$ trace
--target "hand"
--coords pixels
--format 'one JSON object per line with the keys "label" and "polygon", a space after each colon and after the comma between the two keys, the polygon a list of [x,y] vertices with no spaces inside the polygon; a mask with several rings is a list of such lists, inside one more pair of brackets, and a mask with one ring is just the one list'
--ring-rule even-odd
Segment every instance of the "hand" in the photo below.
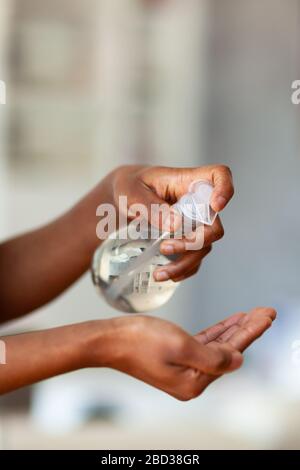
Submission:
{"label": "hand", "polygon": [[[257,309],[247,314],[237,314],[193,337],[174,324],[160,319],[145,316],[123,317],[111,320],[111,333],[106,334],[107,346],[97,340],[97,333],[87,349],[88,353],[87,363],[88,367],[106,366],[124,372],[157,388],[180,400],[186,401],[199,396],[211,382],[225,373],[232,372],[241,366],[242,362],[241,352],[270,327],[276,315],[273,309]],[[103,362],[103,347],[106,352],[106,358]]]}
{"label": "hand", "polygon": [[[210,181],[214,187],[211,203],[212,209],[217,212],[222,211],[231,199],[234,193],[231,171],[227,167],[220,165],[215,165],[197,168],[178,168],[156,167],[130,166],[120,167],[107,177],[113,190],[114,204],[118,207],[119,196],[126,195],[128,199],[128,206],[138,203],[143,203],[147,208],[149,213],[152,204],[168,204],[172,205],[187,192],[191,183],[196,180],[202,179]],[[186,240],[166,240],[161,245],[161,252],[166,255],[176,254],[181,256],[175,261],[157,270],[154,275],[157,281],[164,281],[170,279],[177,281],[187,278],[197,272],[203,259],[211,250],[212,244],[223,237],[224,231],[219,216],[212,227],[205,227],[204,238],[204,245],[201,249],[194,251],[187,251]],[[154,225],[158,225],[157,221],[150,220]]]}
{"label": "hand", "polygon": [[[0,244],[0,301],[1,307],[0,322],[11,320],[33,311],[52,300],[64,291],[82,275],[90,266],[92,256],[99,243],[96,231],[96,212],[99,205],[108,203],[118,207],[119,196],[127,195],[129,206],[136,202],[150,205],[154,203],[173,203],[186,192],[191,181],[201,178],[208,179],[212,182],[215,188],[211,204],[215,210],[219,211],[226,205],[233,193],[230,171],[225,167],[217,166],[194,169],[174,169],[154,167],[128,166],[116,169],[103,180],[68,211],[46,225]],[[162,269],[173,279],[178,280],[192,274],[198,269],[203,258],[211,250],[210,245],[224,234],[219,219],[212,228],[208,228],[205,237],[205,247],[200,251],[187,252],[184,244],[173,251],[184,254],[179,260]],[[40,256],[45,252],[48,256]]]}
{"label": "hand", "polygon": [[[276,311],[271,308],[257,308],[250,311],[248,314],[244,313],[238,313],[215,325],[195,335],[195,337],[201,345],[226,344],[242,353],[257,339],[264,334],[265,331],[271,327],[273,322],[276,318]],[[205,376],[204,385],[207,386],[218,378],[214,376]]]}
{"label": "hand", "polygon": [[[193,337],[178,327],[168,322],[150,317],[125,317],[109,320],[98,320],[41,331],[8,336],[0,339],[5,343],[8,359],[6,365],[0,368],[0,394],[64,373],[87,367],[110,367],[122,371],[158,388],[181,400],[187,400],[197,396],[214,380],[224,373],[232,371],[239,367],[242,362],[241,352],[270,326],[276,314],[272,309],[256,309],[248,315],[237,314]],[[34,361],[28,361],[28,357],[35,357]]]}

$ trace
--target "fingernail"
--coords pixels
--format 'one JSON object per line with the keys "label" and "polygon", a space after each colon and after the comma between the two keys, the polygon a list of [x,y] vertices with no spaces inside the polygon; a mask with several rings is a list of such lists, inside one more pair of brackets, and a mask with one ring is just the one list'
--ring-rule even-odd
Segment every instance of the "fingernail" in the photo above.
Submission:
{"label": "fingernail", "polygon": [[219,196],[216,198],[216,202],[217,208],[216,206],[217,211],[219,211],[223,209],[226,205],[227,201],[225,197],[221,196]]}
{"label": "fingernail", "polygon": [[172,253],[173,255],[175,251],[174,250],[174,246],[170,244],[166,245],[167,244],[163,245],[162,244],[161,250],[163,253],[171,255]]}
{"label": "fingernail", "polygon": [[159,271],[154,273],[155,279],[158,281],[165,281],[169,279],[169,276],[167,272],[165,271]]}

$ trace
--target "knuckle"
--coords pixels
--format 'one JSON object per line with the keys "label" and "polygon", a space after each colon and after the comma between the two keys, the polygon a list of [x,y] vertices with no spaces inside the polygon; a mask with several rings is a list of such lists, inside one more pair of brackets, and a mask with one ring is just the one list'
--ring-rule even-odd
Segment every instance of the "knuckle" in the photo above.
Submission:
{"label": "knuckle", "polygon": [[175,279],[178,278],[180,276],[180,272],[176,273],[172,271],[168,270],[168,274],[170,279],[173,281],[177,280]]}
{"label": "knuckle", "polygon": [[196,262],[197,262],[195,267],[198,267],[198,269],[201,265],[202,260],[208,256],[212,251],[213,249],[213,244],[212,246],[213,241],[212,240],[211,244],[199,251],[198,254]]}
{"label": "knuckle", "polygon": [[210,245],[205,249],[207,250],[207,254],[211,253],[213,249],[213,247],[214,246]]}
{"label": "knuckle", "polygon": [[225,233],[224,227],[220,224],[215,232],[215,239],[216,241],[222,239],[224,237]]}
{"label": "knuckle", "polygon": [[248,324],[243,326],[242,326],[240,331],[246,336],[250,336],[251,337],[256,335],[256,331],[257,331],[255,326],[250,324]]}
{"label": "knuckle", "polygon": [[197,263],[198,266],[204,258],[209,254],[210,254],[213,249],[213,244],[212,246],[213,241],[210,241],[211,244],[202,249],[197,252],[197,256],[195,259],[195,260]]}

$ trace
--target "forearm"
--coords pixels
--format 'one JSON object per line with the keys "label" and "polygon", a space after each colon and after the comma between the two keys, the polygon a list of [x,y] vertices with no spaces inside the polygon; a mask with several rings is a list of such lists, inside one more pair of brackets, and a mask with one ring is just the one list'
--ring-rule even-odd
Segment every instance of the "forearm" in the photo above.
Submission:
{"label": "forearm", "polygon": [[0,245],[0,323],[20,316],[30,312],[48,302],[60,294],[80,277],[89,267],[93,252],[100,242],[96,235],[96,209],[99,204],[109,200],[109,188],[106,179],[69,211],[53,222],[39,229],[7,241]]}
{"label": "forearm", "polygon": [[87,322],[38,332],[28,333],[1,338],[5,345],[6,353],[6,364],[0,364],[0,394],[6,393],[27,385],[58,375],[86,367],[93,366],[91,346],[97,336],[97,366],[104,366],[109,362],[112,351],[112,332],[111,325],[109,320]]}

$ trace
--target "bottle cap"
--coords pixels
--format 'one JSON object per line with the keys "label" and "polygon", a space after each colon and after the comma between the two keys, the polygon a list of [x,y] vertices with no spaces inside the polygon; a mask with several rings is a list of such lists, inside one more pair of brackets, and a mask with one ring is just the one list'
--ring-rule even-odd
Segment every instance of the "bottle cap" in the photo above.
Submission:
{"label": "bottle cap", "polygon": [[212,226],[218,214],[212,209],[210,205],[211,197],[213,192],[213,188],[212,184],[208,181],[202,180],[197,180],[192,183],[189,188],[189,192],[182,196],[179,200],[173,207],[177,211],[190,220],[199,224],[201,223],[207,225]]}

